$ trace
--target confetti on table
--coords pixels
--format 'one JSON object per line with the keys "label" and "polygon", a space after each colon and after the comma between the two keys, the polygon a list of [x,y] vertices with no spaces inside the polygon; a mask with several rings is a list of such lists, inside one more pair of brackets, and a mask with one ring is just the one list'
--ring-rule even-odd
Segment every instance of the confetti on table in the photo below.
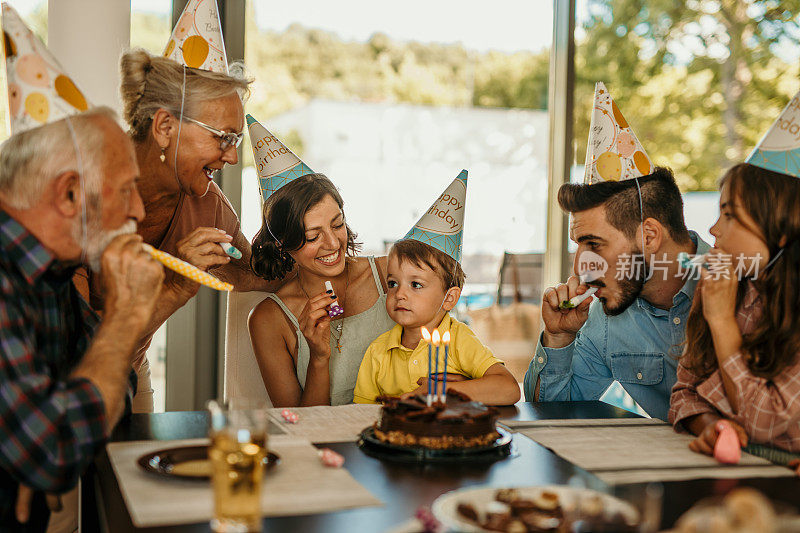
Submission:
{"label": "confetti on table", "polygon": [[191,280],[214,289],[222,291],[233,291],[233,285],[222,281],[210,274],[201,270],[194,266],[167,253],[157,249],[143,242],[144,249],[156,260],[166,267],[174,271]]}
{"label": "confetti on table", "polygon": [[292,411],[288,409],[281,410],[281,415],[284,420],[289,423],[296,424],[299,419],[298,415]]}
{"label": "confetti on table", "polygon": [[419,507],[415,513],[415,517],[419,522],[422,527],[423,533],[439,533],[443,531],[442,525],[438,521],[429,507]]}
{"label": "confetti on table", "polygon": [[342,467],[345,461],[343,456],[332,450],[328,448],[324,448],[319,451],[319,455],[322,462],[325,466],[330,467],[338,468]]}

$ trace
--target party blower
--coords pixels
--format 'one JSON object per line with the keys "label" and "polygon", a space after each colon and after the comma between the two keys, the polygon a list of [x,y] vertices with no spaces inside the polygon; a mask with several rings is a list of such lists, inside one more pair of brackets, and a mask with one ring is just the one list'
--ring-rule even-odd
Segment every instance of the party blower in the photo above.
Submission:
{"label": "party blower", "polygon": [[680,252],[677,257],[678,262],[684,270],[689,270],[700,267],[708,269],[708,264],[706,261],[706,254],[696,255],[693,256],[685,252]]}
{"label": "party blower", "polygon": [[[590,251],[585,251],[579,256],[578,268],[580,283],[585,284],[597,280],[604,276],[608,268],[608,264],[602,257],[595,253]],[[573,309],[597,292],[598,287],[592,286],[584,293],[567,300],[560,301],[559,309]]]}
{"label": "party blower", "polygon": [[[339,303],[337,299],[332,302],[328,308],[328,314],[330,318],[335,318],[342,315],[344,312],[344,310]],[[331,281],[325,281],[325,286],[326,292],[333,294],[333,289]]]}
{"label": "party blower", "polygon": [[143,242],[142,246],[153,258],[164,266],[191,280],[214,289],[222,291],[232,291],[234,286],[229,283],[224,282],[210,274],[201,270],[196,267],[169,254],[155,248]]}

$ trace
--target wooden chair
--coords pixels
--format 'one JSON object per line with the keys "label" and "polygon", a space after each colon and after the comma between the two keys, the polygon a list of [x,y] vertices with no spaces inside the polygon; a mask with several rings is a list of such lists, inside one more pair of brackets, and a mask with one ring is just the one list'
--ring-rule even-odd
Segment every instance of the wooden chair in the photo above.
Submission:
{"label": "wooden chair", "polygon": [[226,401],[231,398],[254,400],[266,400],[268,407],[272,405],[264,385],[251,343],[247,324],[250,311],[259,303],[266,298],[265,293],[256,291],[254,292],[230,292],[227,301],[225,351],[224,366],[224,397]]}

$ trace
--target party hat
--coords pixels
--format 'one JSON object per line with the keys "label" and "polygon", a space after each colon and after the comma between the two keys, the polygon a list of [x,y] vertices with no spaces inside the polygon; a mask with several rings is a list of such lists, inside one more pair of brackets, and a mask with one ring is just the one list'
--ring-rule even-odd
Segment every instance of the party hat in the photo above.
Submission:
{"label": "party hat", "polygon": [[86,99],[52,54],[24,23],[16,11],[6,3],[2,3],[2,25],[4,36],[4,44],[11,130],[13,135],[87,110],[90,106]]}
{"label": "party hat", "polygon": [[653,170],[653,165],[637,138],[602,82],[596,82],[594,100],[585,165],[584,184],[592,184],[604,181],[621,181],[650,174]]}
{"label": "party hat", "polygon": [[796,177],[800,177],[800,92],[798,92],[785,108],[747,159],[746,162],[763,168]]}
{"label": "party hat", "polygon": [[259,186],[263,200],[266,201],[274,192],[295,179],[314,172],[310,168],[285,146],[270,132],[249,114],[246,118],[257,171],[259,178]]}
{"label": "party hat", "polygon": [[216,0],[189,0],[174,28],[163,55],[185,66],[219,73],[228,74],[228,66],[221,26]]}
{"label": "party hat", "polygon": [[414,239],[429,245],[447,254],[460,263],[462,252],[462,243],[468,171],[463,169],[460,173],[407,234],[403,239]]}

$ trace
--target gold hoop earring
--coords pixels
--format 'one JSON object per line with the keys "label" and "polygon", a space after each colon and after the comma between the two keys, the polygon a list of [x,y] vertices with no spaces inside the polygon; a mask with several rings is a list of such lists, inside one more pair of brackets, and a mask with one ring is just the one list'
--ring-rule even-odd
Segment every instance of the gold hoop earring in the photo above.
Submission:
{"label": "gold hoop earring", "polygon": [[165,148],[162,148],[161,151],[159,158],[162,163],[165,163],[166,161]]}

